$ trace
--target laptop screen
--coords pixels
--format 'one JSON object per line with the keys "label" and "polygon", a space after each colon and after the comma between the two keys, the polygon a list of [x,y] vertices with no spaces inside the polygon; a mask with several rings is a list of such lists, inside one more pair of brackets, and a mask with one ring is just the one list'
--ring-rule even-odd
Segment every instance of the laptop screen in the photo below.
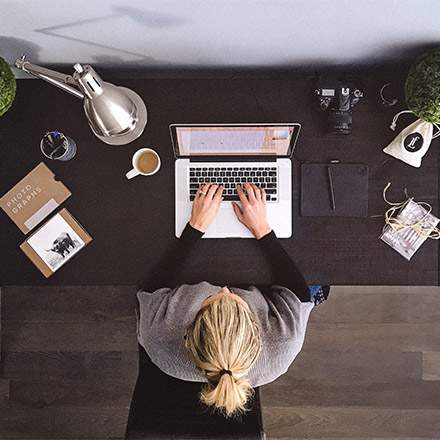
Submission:
{"label": "laptop screen", "polygon": [[298,136],[300,125],[295,123],[282,123],[280,124],[218,124],[214,125],[178,124],[172,124],[170,128],[173,145],[176,157],[209,156],[260,156],[289,157],[292,153]]}

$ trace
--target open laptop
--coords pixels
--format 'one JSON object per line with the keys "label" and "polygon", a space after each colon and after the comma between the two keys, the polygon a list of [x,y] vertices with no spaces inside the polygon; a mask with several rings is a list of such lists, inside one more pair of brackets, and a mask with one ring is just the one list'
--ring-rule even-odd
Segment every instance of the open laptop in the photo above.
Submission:
{"label": "open laptop", "polygon": [[238,221],[231,205],[232,200],[240,203],[235,187],[248,182],[264,188],[267,195],[267,214],[268,222],[279,238],[289,238],[292,234],[292,198],[291,157],[300,131],[300,123],[264,123],[260,124],[171,124],[170,130],[175,157],[175,195],[176,199],[175,230],[176,238],[180,236],[191,216],[192,203],[199,187],[205,183],[214,183],[224,186],[223,200],[216,218],[205,233],[205,238],[253,237],[250,231]]}

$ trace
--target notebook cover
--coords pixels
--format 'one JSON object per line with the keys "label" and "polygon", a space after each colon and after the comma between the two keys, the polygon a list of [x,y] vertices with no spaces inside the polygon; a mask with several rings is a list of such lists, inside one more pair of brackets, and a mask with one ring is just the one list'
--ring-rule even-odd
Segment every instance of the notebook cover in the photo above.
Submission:
{"label": "notebook cover", "polygon": [[64,201],[72,194],[63,183],[56,181],[54,173],[42,162],[36,167],[0,199],[0,205],[9,217],[13,220],[23,233],[27,234],[31,230],[60,205]]}
{"label": "notebook cover", "polygon": [[[301,167],[301,216],[346,217],[366,217],[368,214],[368,166],[364,164],[303,164]],[[329,169],[333,186],[335,209],[333,209],[330,187]]]}

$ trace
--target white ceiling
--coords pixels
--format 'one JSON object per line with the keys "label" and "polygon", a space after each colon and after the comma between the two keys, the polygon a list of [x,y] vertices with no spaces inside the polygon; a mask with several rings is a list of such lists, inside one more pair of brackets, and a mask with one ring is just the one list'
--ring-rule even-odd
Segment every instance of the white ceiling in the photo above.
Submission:
{"label": "white ceiling", "polygon": [[440,45],[440,0],[216,0],[133,0],[129,2],[121,0],[57,0],[30,0],[8,1],[2,0],[0,20],[2,31],[0,39],[0,55],[11,63],[23,52],[27,52],[28,60],[36,64],[85,63],[114,66],[133,66],[148,67],[185,65],[190,66],[244,66],[299,65],[317,62],[332,64],[384,60],[396,60],[411,56],[426,45]]}

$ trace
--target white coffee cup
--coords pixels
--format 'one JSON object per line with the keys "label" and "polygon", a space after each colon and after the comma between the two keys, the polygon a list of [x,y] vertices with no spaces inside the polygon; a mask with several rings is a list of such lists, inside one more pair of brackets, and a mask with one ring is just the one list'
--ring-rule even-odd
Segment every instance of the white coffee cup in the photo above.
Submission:
{"label": "white coffee cup", "polygon": [[126,175],[127,179],[131,179],[139,175],[149,176],[154,174],[158,172],[161,165],[161,161],[159,155],[153,150],[149,148],[144,148],[137,151],[134,155],[132,161],[133,169],[129,171]]}

